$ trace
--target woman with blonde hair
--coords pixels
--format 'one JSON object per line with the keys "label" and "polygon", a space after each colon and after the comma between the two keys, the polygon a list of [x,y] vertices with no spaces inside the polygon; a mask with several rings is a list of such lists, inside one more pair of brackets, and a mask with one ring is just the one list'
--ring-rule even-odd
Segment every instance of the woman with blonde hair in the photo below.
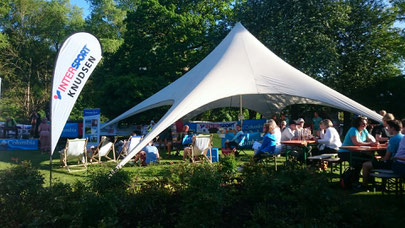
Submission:
{"label": "woman with blonde hair", "polygon": [[320,145],[323,145],[321,150],[322,153],[337,153],[340,146],[342,145],[339,134],[335,128],[334,129],[332,121],[328,119],[325,119],[320,122],[320,129],[325,132],[324,133],[321,138],[317,140]]}
{"label": "woman with blonde hair", "polygon": [[253,158],[256,162],[257,161],[265,157],[267,155],[274,154],[276,147],[276,141],[277,141],[276,137],[274,133],[277,126],[274,120],[270,119],[268,122],[264,124],[263,129],[263,133],[264,133],[262,145],[258,148],[257,152],[254,156]]}

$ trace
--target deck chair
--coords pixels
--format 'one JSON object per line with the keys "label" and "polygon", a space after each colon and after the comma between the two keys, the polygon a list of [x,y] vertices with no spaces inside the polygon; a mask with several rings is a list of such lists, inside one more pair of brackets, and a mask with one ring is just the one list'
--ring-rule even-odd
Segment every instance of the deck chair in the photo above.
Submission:
{"label": "deck chair", "polygon": [[209,149],[211,149],[212,145],[212,135],[198,135],[193,137],[191,148],[191,152],[192,156],[191,157],[193,163],[198,157],[199,157],[202,155],[204,157],[211,163],[212,163],[212,153],[210,153],[210,158],[207,157],[208,148]]}
{"label": "deck chair", "polygon": [[132,136],[127,140],[125,141],[123,146],[119,154],[118,159],[119,160],[127,156],[129,152],[131,152],[135,147],[135,146],[139,144],[143,137],[141,136]]}
{"label": "deck chair", "polygon": [[[84,169],[74,170],[75,171],[80,171],[87,170],[87,160],[86,151],[87,139],[67,139],[67,142],[64,150],[61,151],[61,162],[68,171],[71,172],[70,167],[84,166],[85,168]],[[80,162],[83,164],[72,165],[68,166],[68,159],[72,159],[70,158],[78,158],[79,160],[79,164]]]}
{"label": "deck chair", "polygon": [[[110,142],[106,136],[102,136],[99,144],[96,149],[91,158],[93,161],[93,158],[96,162],[101,163],[102,156],[108,159],[108,161],[116,161],[115,150],[114,144],[117,139],[116,137],[114,140],[114,142]],[[113,155],[113,159],[108,156],[111,151],[112,151]]]}

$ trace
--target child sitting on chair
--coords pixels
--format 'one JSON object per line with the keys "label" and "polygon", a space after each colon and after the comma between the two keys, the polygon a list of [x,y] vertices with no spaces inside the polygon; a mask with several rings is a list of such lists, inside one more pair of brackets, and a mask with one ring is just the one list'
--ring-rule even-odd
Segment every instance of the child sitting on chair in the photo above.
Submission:
{"label": "child sitting on chair", "polygon": [[92,159],[93,155],[94,154],[96,150],[95,146],[91,146],[87,151],[87,158],[88,158],[90,163],[92,163]]}

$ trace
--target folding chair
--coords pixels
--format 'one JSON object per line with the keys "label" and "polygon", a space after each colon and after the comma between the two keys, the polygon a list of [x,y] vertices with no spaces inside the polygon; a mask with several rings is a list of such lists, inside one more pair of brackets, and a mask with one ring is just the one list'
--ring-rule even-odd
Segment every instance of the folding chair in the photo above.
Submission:
{"label": "folding chair", "polygon": [[[106,136],[102,136],[99,144],[96,149],[91,158],[93,161],[93,158],[96,162],[101,163],[102,156],[108,159],[110,161],[116,161],[115,151],[114,144],[117,139],[116,137],[114,140],[114,142],[110,142],[107,138]],[[110,152],[111,150],[113,153],[113,158],[111,158],[108,156]]]}
{"label": "folding chair", "polygon": [[205,157],[211,164],[212,162],[212,153],[210,153],[210,158],[207,157],[208,148],[209,149],[211,149],[212,145],[212,135],[198,135],[193,137],[191,148],[191,152],[192,156],[191,157],[193,163],[197,157],[198,158],[201,155]]}
{"label": "folding chair", "polygon": [[[67,142],[65,148],[61,153],[61,162],[68,171],[71,172],[70,167],[75,167],[82,166],[86,167],[84,169],[74,170],[75,171],[80,171],[87,170],[87,160],[86,151],[87,139],[67,139]],[[70,159],[71,158],[79,158],[79,164],[80,162],[83,164],[73,165],[68,166],[68,159]]]}
{"label": "folding chair", "polygon": [[244,135],[236,148],[237,151],[241,151],[242,152],[246,155],[248,154],[244,151],[245,145],[246,147],[247,135]]}
{"label": "folding chair", "polygon": [[135,146],[139,144],[143,137],[141,136],[132,136],[127,140],[126,140],[119,154],[118,159],[119,161],[122,158],[126,157],[130,151],[131,152],[135,147]]}

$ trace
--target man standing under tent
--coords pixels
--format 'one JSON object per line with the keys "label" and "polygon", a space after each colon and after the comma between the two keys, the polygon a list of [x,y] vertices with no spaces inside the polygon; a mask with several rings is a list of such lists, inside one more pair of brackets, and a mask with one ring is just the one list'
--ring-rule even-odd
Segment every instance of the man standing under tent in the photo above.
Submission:
{"label": "man standing under tent", "polygon": [[314,117],[312,119],[312,127],[314,136],[318,136],[319,138],[320,130],[320,123],[322,120],[323,119],[319,116],[318,112],[315,111],[313,114]]}

